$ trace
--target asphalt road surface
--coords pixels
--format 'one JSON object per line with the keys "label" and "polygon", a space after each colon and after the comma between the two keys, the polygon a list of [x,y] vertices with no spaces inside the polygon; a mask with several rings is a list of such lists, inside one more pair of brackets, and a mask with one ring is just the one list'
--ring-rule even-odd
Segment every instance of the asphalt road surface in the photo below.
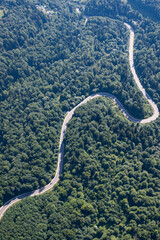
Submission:
{"label": "asphalt road surface", "polygon": [[148,95],[143,87],[140,82],[135,70],[134,66],[133,53],[134,37],[134,32],[132,28],[129,24],[125,23],[125,25],[130,31],[130,36],[129,53],[129,58],[130,68],[133,75],[135,81],[138,87],[144,96],[148,101],[152,107],[153,109],[153,115],[150,117],[146,119],[141,120],[140,122],[143,123],[148,123],[155,120],[159,115],[159,111],[157,106],[156,105],[152,100],[150,96]]}
{"label": "asphalt road surface", "polygon": [[61,174],[62,170],[63,162],[63,158],[64,146],[63,141],[67,126],[67,124],[72,117],[72,116],[77,108],[82,105],[93,99],[101,96],[102,97],[106,97],[111,99],[115,101],[115,102],[126,118],[133,122],[138,123],[143,123],[141,124],[149,123],[154,120],[159,116],[159,112],[157,107],[155,103],[154,103],[141,84],[139,80],[134,67],[133,56],[134,33],[134,32],[130,25],[126,23],[125,22],[125,26],[129,29],[130,33],[129,55],[129,58],[130,68],[136,83],[138,87],[150,104],[152,106],[153,110],[153,115],[150,117],[146,119],[136,119],[129,114],[122,105],[116,97],[108,93],[102,93],[104,92],[94,94],[86,98],[69,112],[67,114],[65,118],[62,126],[60,139],[59,146],[59,150],[57,168],[55,176],[49,184],[44,187],[41,188],[34,191],[22,194],[15,197],[10,200],[3,205],[0,209],[0,219],[2,218],[6,210],[11,206],[21,200],[29,197],[39,195],[49,190],[54,187],[54,186],[59,180],[59,175]]}

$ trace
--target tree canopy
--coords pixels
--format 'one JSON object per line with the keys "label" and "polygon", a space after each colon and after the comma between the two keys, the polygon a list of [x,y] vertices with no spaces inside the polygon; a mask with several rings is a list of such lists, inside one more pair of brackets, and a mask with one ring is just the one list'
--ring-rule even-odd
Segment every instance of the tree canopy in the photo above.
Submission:
{"label": "tree canopy", "polygon": [[53,190],[41,196],[27,199],[10,208],[3,217],[0,230],[0,235],[2,239],[26,239],[104,239],[141,239],[139,240],[159,239],[159,233],[160,207],[159,195],[160,179],[159,156],[160,152],[158,147],[160,134],[158,127],[154,124],[143,126],[128,122],[110,99],[98,98],[78,108],[68,125],[65,140],[65,145],[64,166],[62,175],[58,184]]}
{"label": "tree canopy", "polygon": [[[152,114],[152,110],[135,83],[130,70],[128,57],[129,32],[123,24],[127,21],[133,28],[135,32],[134,51],[134,62],[136,71],[144,87],[160,109],[160,27],[157,16],[160,8],[159,1],[143,0],[128,1],[116,0],[85,0],[81,1],[71,0],[2,0],[0,4],[0,140],[0,202],[1,206],[13,196],[39,188],[49,183],[54,176],[56,170],[60,132],[65,114],[89,95],[98,92],[108,92],[116,96],[131,115],[137,118],[146,118]],[[64,170],[59,183],[52,191],[41,196],[24,200],[7,211],[1,223],[0,234],[0,239],[126,239],[159,239],[160,204],[159,199],[159,155],[160,124],[159,118],[153,123],[143,126],[131,123],[124,118],[112,101],[99,98],[76,110],[73,118],[68,125],[65,141]],[[146,17],[149,8],[153,14]]]}

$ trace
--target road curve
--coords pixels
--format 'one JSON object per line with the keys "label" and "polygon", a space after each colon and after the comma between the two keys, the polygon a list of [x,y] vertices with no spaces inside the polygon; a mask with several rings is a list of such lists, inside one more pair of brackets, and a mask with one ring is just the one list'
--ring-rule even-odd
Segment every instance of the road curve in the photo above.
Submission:
{"label": "road curve", "polygon": [[59,150],[57,167],[55,176],[50,183],[43,187],[34,191],[33,191],[19,195],[11,199],[4,204],[0,209],[0,219],[2,218],[6,210],[11,206],[17,202],[25,198],[27,198],[33,196],[39,195],[47,191],[53,187],[59,180],[59,176],[62,172],[63,160],[64,145],[63,143],[65,132],[66,132],[67,124],[72,117],[72,116],[77,108],[82,105],[93,99],[101,96],[102,97],[106,97],[111,99],[115,101],[115,102],[126,118],[133,122],[137,123],[141,123],[143,124],[148,123],[155,120],[159,115],[159,112],[157,107],[145,90],[142,86],[138,78],[134,68],[133,55],[133,54],[134,32],[130,25],[129,25],[125,23],[125,26],[130,30],[130,34],[129,55],[129,61],[132,74],[138,87],[151,105],[154,111],[153,115],[150,117],[146,119],[137,119],[131,116],[125,109],[117,98],[111,94],[102,92],[101,93],[97,93],[90,96],[85,99],[75,107],[69,112],[67,114],[65,118],[62,126],[60,139],[59,146]]}
{"label": "road curve", "polygon": [[130,30],[130,36],[129,53],[129,62],[131,71],[133,75],[135,81],[138,87],[139,88],[143,95],[147,100],[149,102],[153,109],[153,115],[150,117],[146,119],[141,120],[141,123],[148,123],[155,120],[159,115],[159,111],[157,106],[156,105],[152,100],[151,98],[145,90],[141,84],[135,70],[134,65],[133,51],[134,39],[134,32],[132,28],[129,24],[125,23],[124,23],[126,27]]}

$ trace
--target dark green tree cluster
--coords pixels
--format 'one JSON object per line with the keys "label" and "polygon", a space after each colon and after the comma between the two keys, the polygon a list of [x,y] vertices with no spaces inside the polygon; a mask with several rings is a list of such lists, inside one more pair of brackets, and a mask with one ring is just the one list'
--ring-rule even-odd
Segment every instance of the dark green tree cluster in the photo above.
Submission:
{"label": "dark green tree cluster", "polygon": [[98,98],[77,109],[71,121],[69,122],[66,134],[65,141],[64,170],[59,183],[53,190],[41,196],[27,199],[10,208],[6,213],[2,220],[0,227],[0,235],[1,239],[40,239],[59,240],[64,239],[68,240],[75,239],[84,240],[99,239],[103,240],[126,239],[150,240],[153,239],[158,240],[160,236],[159,226],[160,218],[160,195],[159,191],[160,183],[159,144],[160,132],[158,128],[155,124],[144,126],[137,124],[133,124],[126,120],[111,100],[106,100],[102,98]]}
{"label": "dark green tree cluster", "polygon": [[38,40],[40,31],[42,35],[42,26],[47,20],[46,16],[37,10],[34,5],[30,5],[26,2],[16,1],[8,1],[7,6],[8,11],[6,16],[4,16],[0,22],[1,28],[0,38],[1,40],[1,46],[0,65],[1,63],[0,76],[1,85],[0,94],[1,103],[0,144],[0,163],[1,169],[0,176],[0,204],[14,196],[40,187],[46,185],[54,175],[57,162],[58,144],[63,115],[59,101],[56,96],[52,85],[48,82],[46,70],[40,71],[45,61],[46,56],[39,52],[44,50],[41,44],[45,41],[43,36],[43,41],[39,41],[40,45],[38,48]]}
{"label": "dark green tree cluster", "polygon": [[113,0],[88,0],[85,7],[85,14],[88,16],[104,16],[118,19],[122,20],[126,20],[126,19],[130,21],[133,20],[140,21],[142,17],[140,13],[139,12],[134,10],[128,2],[129,1]]}
{"label": "dark green tree cluster", "polygon": [[140,12],[144,17],[149,18],[152,20],[160,23],[160,4],[159,0],[153,0],[155,1],[149,0],[129,0],[127,1],[133,8],[134,9]]}

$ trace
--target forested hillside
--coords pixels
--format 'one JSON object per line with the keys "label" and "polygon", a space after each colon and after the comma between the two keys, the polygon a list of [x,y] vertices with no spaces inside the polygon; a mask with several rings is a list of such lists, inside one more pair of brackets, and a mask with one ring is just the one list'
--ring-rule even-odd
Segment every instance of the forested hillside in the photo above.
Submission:
{"label": "forested hillside", "polygon": [[141,13],[144,17],[149,18],[152,20],[160,23],[160,1],[158,0],[128,0],[128,4],[129,2],[133,8]]}
{"label": "forested hillside", "polygon": [[[112,18],[119,19],[130,22],[136,33],[135,42],[135,47],[134,58],[136,70],[140,79],[142,83],[145,87],[150,95],[158,105],[160,109],[159,103],[160,101],[160,78],[159,74],[160,64],[160,54],[159,50],[160,32],[160,25],[156,23],[160,18],[154,13],[153,9],[158,12],[160,8],[160,5],[159,1],[143,1],[139,0],[135,1],[118,1],[106,0],[101,1],[91,0],[86,5],[85,13],[90,16],[94,15],[99,16],[112,16]],[[148,18],[148,19],[144,18],[141,14],[141,10],[143,7],[153,14],[157,21],[155,22]],[[135,7],[137,2],[141,2],[142,6],[135,10],[134,5]],[[133,2],[130,6],[129,2]]]}
{"label": "forested hillside", "polygon": [[134,58],[136,70],[144,87],[145,87],[152,98],[157,104],[160,110],[160,43],[160,25],[155,24],[154,22],[150,22],[149,20],[144,20],[141,24],[139,29],[136,33],[135,44],[136,51],[135,52]]}
{"label": "forested hillside", "polygon": [[41,196],[26,200],[10,208],[5,215],[1,224],[0,233],[1,239],[52,239],[56,240],[67,239],[107,239],[138,239],[142,240],[159,239],[160,201],[160,193],[159,193],[160,181],[159,144],[160,132],[158,128],[154,123],[147,126],[142,126],[130,123],[124,117],[113,103],[113,101],[100,98],[93,101],[77,109],[73,117],[68,126],[65,141],[65,146],[64,167],[62,176],[60,181],[53,191]]}
{"label": "forested hillside", "polygon": [[0,59],[1,69],[0,73],[1,89],[0,97],[1,101],[1,162],[1,185],[0,194],[1,204],[11,197],[20,193],[32,190],[43,186],[53,178],[57,161],[58,144],[61,126],[65,112],[80,102],[82,98],[97,91],[106,91],[114,94],[135,117],[142,118],[148,116],[152,112],[135,85],[130,72],[128,62],[128,44],[129,36],[127,31],[122,22],[117,21],[113,21],[108,18],[97,18],[89,19],[86,26],[84,26],[85,19],[76,14],[75,8],[71,7],[67,2],[55,2],[51,6],[54,12],[51,18],[37,9],[35,5],[17,0],[5,2],[4,7],[8,10],[0,21],[1,27],[0,39],[1,45],[1,54]]}
{"label": "forested hillside", "polygon": [[[137,87],[131,74],[128,58],[129,32],[123,22],[129,23],[133,28],[135,33],[134,50],[134,62],[136,71],[142,84],[160,109],[160,27],[157,16],[159,12],[159,1],[154,1],[90,0],[22,0],[1,0],[0,5],[0,135],[0,206],[16,195],[39,188],[49,183],[54,176],[58,157],[58,150],[61,127],[66,113],[88,96],[97,92],[108,92],[116,96],[131,115],[142,119],[148,117],[152,114],[152,109]],[[43,195],[21,201],[9,209],[2,219],[0,227],[0,239],[4,240],[9,239],[47,239],[51,240],[74,239],[86,240],[109,239],[134,239],[143,240],[160,239],[159,225],[160,219],[160,198],[159,194],[160,180],[160,141],[160,122],[159,117],[155,122],[145,125],[131,123],[125,118],[112,101],[99,98],[77,109],[72,119],[68,125],[65,140],[64,165],[63,173],[59,182],[53,190]],[[135,6],[140,3],[144,6],[145,14]],[[154,17],[145,18],[149,7]]]}
{"label": "forested hillside", "polygon": [[134,9],[129,5],[127,1],[107,0],[95,1],[97,0],[90,0],[86,2],[85,13],[88,16],[107,16],[116,19],[133,21],[134,20],[138,21],[142,20],[142,16],[141,15],[138,11],[134,11]]}

